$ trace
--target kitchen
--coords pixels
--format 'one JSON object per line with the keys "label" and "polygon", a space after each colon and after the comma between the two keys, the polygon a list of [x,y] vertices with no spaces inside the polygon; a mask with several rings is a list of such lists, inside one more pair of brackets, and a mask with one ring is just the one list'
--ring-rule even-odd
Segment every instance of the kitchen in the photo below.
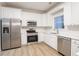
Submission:
{"label": "kitchen", "polygon": [[[0,31],[1,36],[0,41],[0,52],[1,50],[0,55],[3,56],[10,54],[9,55],[12,53],[9,54],[9,52],[15,51],[13,53],[16,51],[17,54],[14,55],[18,55],[20,53],[20,54],[23,55],[21,51],[21,54],[20,51],[22,50],[20,49],[18,49],[21,48],[23,49],[29,51],[29,54],[32,55],[33,50],[31,49],[35,49],[38,50],[37,48],[39,48],[43,50],[42,52],[46,55],[44,56],[64,56],[62,55],[67,56],[79,56],[79,28],[78,29],[79,23],[79,19],[78,21],[79,17],[78,18],[79,10],[79,3],[75,2],[74,3],[70,2],[41,2],[4,2],[0,3],[0,17],[1,21],[0,25],[1,23],[0,29],[1,29]],[[14,49],[12,48],[8,50],[4,49],[2,49],[3,45],[2,47],[2,40],[3,40],[2,38],[3,34],[2,30],[4,31],[7,30],[8,32],[8,30],[6,27],[5,30],[2,29],[1,28],[3,27],[3,22],[6,20],[4,19],[9,19],[11,23],[10,24],[12,23],[11,19],[21,20],[19,21],[20,25],[18,26],[20,26],[19,30],[20,28],[19,34],[18,31],[16,31],[18,34],[15,35],[14,38],[18,35],[22,35],[18,38],[20,39],[19,43],[20,42],[19,46],[17,46],[15,42],[12,44],[14,45],[18,47],[20,47],[18,48],[17,48],[15,47]],[[38,54],[40,56],[42,53],[38,51],[37,52],[37,54],[34,55],[36,56]],[[15,40],[11,39],[9,40],[12,40],[13,40],[12,42]],[[26,49],[28,49],[27,46],[28,48],[29,46],[29,50]],[[33,47],[30,47],[31,46],[33,45]],[[48,50],[49,52],[45,51]],[[28,56],[27,54],[24,55]],[[12,27],[11,24],[10,27]],[[9,35],[12,36],[12,35],[13,34]],[[10,45],[11,43],[11,41],[10,41]],[[6,43],[5,46],[7,46]],[[25,48],[22,47],[24,46]],[[23,53],[25,52],[24,50]],[[10,31],[12,31],[11,29]],[[48,45],[48,49],[47,47]],[[33,48],[34,46],[35,48]],[[36,51],[34,51],[35,53]],[[4,43],[3,44],[4,46]],[[4,50],[6,51],[3,51]],[[18,51],[19,50],[19,52]]]}

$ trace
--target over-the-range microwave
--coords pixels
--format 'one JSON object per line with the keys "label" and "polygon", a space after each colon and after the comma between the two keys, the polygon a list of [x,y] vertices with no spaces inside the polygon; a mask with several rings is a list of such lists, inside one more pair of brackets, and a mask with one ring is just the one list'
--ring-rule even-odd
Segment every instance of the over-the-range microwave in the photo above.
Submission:
{"label": "over-the-range microwave", "polygon": [[35,21],[28,21],[27,24],[28,27],[36,27],[37,26],[37,22]]}

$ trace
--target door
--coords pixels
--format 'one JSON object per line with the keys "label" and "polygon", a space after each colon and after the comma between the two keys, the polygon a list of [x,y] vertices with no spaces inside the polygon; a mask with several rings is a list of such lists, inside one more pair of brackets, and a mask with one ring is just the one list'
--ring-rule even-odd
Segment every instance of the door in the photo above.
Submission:
{"label": "door", "polygon": [[8,19],[2,19],[2,41],[1,39],[2,43],[2,50],[10,49],[10,20]]}
{"label": "door", "polygon": [[11,48],[14,48],[22,46],[21,45],[21,37],[20,24],[20,20],[12,19],[11,20]]}

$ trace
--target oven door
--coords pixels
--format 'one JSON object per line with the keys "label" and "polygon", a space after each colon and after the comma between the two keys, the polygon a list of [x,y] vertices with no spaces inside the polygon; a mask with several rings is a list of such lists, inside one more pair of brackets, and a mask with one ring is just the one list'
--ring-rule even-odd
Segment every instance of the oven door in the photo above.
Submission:
{"label": "oven door", "polygon": [[27,36],[27,43],[32,42],[37,42],[38,40],[38,36],[37,35],[33,35],[31,36]]}

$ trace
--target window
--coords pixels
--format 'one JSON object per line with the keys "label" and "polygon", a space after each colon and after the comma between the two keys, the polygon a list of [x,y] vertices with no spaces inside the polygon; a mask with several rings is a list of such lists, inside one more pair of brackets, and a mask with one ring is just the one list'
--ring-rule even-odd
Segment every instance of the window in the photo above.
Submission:
{"label": "window", "polygon": [[54,23],[55,27],[55,29],[59,29],[64,28],[64,18],[63,17],[65,16],[61,15],[63,16],[59,16],[55,17]]}

